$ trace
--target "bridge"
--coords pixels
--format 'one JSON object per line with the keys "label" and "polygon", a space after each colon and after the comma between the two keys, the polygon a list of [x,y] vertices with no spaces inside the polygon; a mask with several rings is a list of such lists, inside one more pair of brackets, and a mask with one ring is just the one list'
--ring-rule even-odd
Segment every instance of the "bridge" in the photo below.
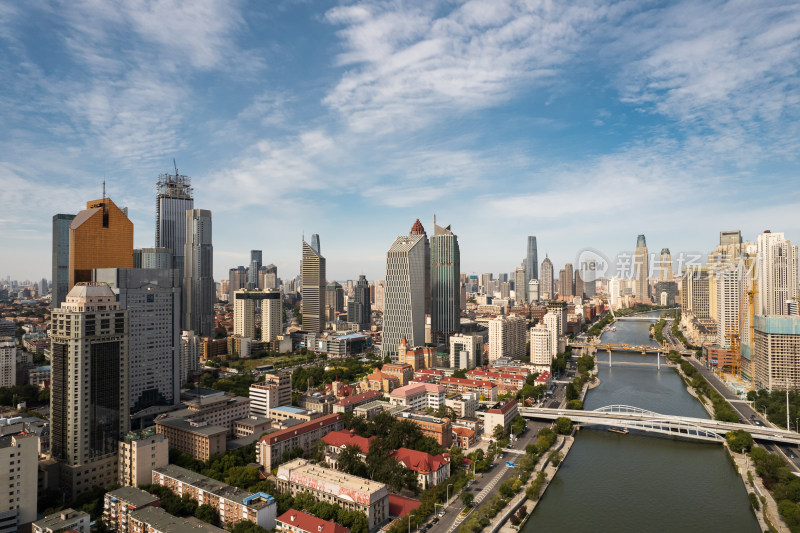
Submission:
{"label": "bridge", "polygon": [[626,316],[624,317],[617,317],[616,320],[635,321],[641,321],[658,322],[660,319],[660,317],[635,316]]}
{"label": "bridge", "polygon": [[661,414],[635,407],[623,405],[610,405],[591,411],[525,407],[518,408],[522,417],[549,420],[554,420],[561,416],[570,418],[574,424],[585,426],[601,426],[630,429],[647,433],[659,434],[710,442],[723,442],[725,432],[742,429],[750,433],[755,440],[800,446],[800,434],[782,429],[745,424],[725,422],[714,420]]}
{"label": "bridge", "polygon": [[[613,362],[598,359],[595,363],[599,365],[618,366],[636,366],[655,367],[660,368],[660,360],[659,363],[637,362],[616,361],[612,363]],[[666,363],[667,366],[672,366],[670,363]]]}
{"label": "bridge", "polygon": [[[609,351],[624,351],[640,353],[643,355],[648,354],[665,354],[673,349],[667,347],[641,344],[642,345],[609,343],[596,343],[574,342],[569,344],[572,348],[585,348],[598,350],[603,349]],[[694,350],[676,350],[682,355],[694,355]]]}

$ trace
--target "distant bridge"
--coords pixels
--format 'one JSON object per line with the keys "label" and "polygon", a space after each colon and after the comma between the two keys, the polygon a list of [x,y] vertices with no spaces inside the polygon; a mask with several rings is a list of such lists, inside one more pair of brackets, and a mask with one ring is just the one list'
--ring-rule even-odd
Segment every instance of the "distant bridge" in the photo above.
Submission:
{"label": "distant bridge", "polygon": [[722,442],[727,431],[742,429],[751,434],[755,440],[795,445],[800,444],[800,437],[798,433],[775,428],[697,418],[665,415],[635,407],[623,405],[610,405],[592,411],[522,407],[518,409],[522,416],[528,418],[554,420],[560,417],[568,417],[576,424],[584,426],[603,426],[629,429],[649,433],[660,434],[711,442]]}
{"label": "distant bridge", "polygon": [[[599,350],[603,349],[609,351],[620,351],[637,352],[643,354],[665,354],[674,349],[668,347],[648,345],[643,344],[639,345],[631,344],[599,343],[573,342],[568,345],[574,348],[585,348]],[[674,350],[683,355],[694,355],[694,350]]]}
{"label": "distant bridge", "polygon": [[[605,360],[598,359],[595,363],[612,366],[639,366],[656,367],[660,368],[661,365],[656,363],[640,362],[614,361],[613,363]],[[668,365],[670,363],[665,363]]]}
{"label": "distant bridge", "polygon": [[617,317],[616,321],[617,320],[634,321],[641,321],[658,322],[660,319],[660,317],[635,316],[628,316],[626,317]]}

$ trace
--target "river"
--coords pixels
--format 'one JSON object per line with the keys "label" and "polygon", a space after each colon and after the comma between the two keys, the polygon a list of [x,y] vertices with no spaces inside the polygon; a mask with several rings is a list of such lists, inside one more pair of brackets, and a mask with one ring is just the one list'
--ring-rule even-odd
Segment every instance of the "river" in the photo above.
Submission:
{"label": "river", "polygon": [[[721,445],[647,436],[640,434],[619,435],[602,430],[585,429],[578,432],[576,440],[563,465],[523,529],[524,533],[537,531],[722,531],[727,533],[759,531],[758,524],[752,513],[745,488]],[[614,361],[655,362],[655,356],[612,351],[612,366],[599,365],[601,385],[589,391],[585,403],[586,410],[614,404],[630,405],[661,413],[709,418],[698,401],[688,394],[682,381],[672,368],[662,367],[661,372],[652,367],[613,366]],[[649,322],[621,320],[616,323],[616,330],[605,333],[602,340],[614,343],[653,344],[648,335]],[[599,352],[598,357],[607,361],[607,352]]]}

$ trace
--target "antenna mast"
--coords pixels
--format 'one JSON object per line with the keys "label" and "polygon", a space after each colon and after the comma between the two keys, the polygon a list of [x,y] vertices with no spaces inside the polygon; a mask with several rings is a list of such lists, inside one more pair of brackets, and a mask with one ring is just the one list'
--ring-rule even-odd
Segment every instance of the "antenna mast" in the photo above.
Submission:
{"label": "antenna mast", "polygon": [[178,170],[176,165],[176,161],[174,157],[173,159],[173,163],[175,171],[176,179],[178,175]]}

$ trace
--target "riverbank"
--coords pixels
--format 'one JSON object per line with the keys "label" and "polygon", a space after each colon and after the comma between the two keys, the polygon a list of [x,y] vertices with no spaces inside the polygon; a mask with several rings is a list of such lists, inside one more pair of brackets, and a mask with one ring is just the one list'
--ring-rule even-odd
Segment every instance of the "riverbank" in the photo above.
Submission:
{"label": "riverbank", "polygon": [[504,513],[500,513],[491,521],[488,531],[492,533],[515,533],[523,527],[534,511],[539,502],[564,461],[574,442],[574,436],[559,436],[555,450],[560,450],[564,457],[555,467],[548,459],[549,453],[541,457],[534,472],[544,472],[546,476],[545,481],[526,516],[518,526],[511,525],[510,518],[528,499],[526,492],[537,476],[532,475],[519,494],[515,496],[507,506]]}
{"label": "riverbank", "polygon": [[688,377],[682,370],[679,365],[675,365],[675,369],[686,387],[686,391],[700,403],[711,419],[714,419],[714,412],[713,407],[707,399],[698,395],[691,383],[691,381]]}
{"label": "riverbank", "polygon": [[[791,533],[791,531],[786,525],[780,516],[776,502],[764,485],[761,479],[756,473],[753,463],[743,454],[732,452],[726,442],[725,447],[735,466],[748,492],[754,492],[758,498],[761,507],[760,511],[752,510],[762,531],[776,531],[780,533]],[[749,483],[752,478],[753,484]]]}

